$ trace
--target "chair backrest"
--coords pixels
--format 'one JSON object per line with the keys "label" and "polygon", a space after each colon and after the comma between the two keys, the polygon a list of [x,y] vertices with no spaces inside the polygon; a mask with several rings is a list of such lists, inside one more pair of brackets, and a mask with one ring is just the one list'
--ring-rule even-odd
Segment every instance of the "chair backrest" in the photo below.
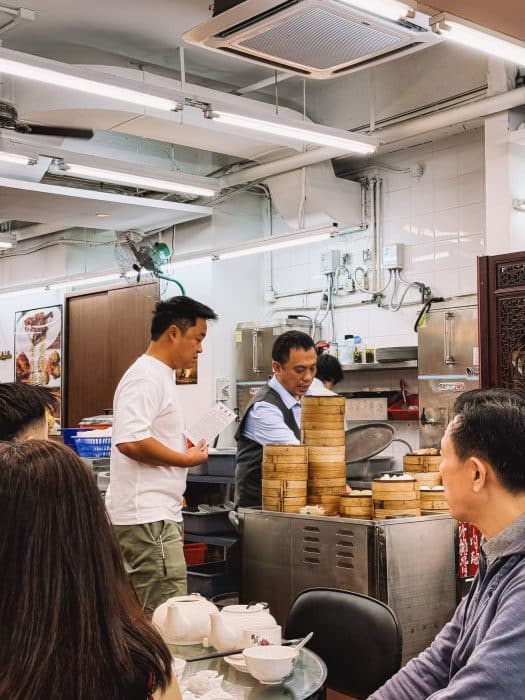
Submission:
{"label": "chair backrest", "polygon": [[401,628],[394,611],[382,602],[364,595],[343,590],[327,588],[315,588],[303,591],[297,596],[288,614],[285,631],[286,638],[297,638],[314,631],[313,637],[307,646],[320,656],[327,666],[327,686],[342,693],[365,698],[376,690],[400,668],[402,647]]}

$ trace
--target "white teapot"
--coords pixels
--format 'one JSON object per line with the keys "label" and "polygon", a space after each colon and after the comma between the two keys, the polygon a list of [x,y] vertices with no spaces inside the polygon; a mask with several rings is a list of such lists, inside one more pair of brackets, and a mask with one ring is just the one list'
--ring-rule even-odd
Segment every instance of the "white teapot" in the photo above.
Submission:
{"label": "white teapot", "polygon": [[218,608],[211,602],[199,594],[193,594],[185,596],[172,597],[158,607],[153,614],[152,621],[159,631],[164,640],[169,644],[183,645],[200,644],[205,636],[209,636],[210,626],[210,614],[218,612]]}
{"label": "white teapot", "polygon": [[267,603],[257,603],[255,604],[225,606],[221,612],[211,612],[210,617],[211,623],[208,642],[220,652],[243,648],[243,630],[259,627],[268,627],[276,625],[276,619],[269,613]]}

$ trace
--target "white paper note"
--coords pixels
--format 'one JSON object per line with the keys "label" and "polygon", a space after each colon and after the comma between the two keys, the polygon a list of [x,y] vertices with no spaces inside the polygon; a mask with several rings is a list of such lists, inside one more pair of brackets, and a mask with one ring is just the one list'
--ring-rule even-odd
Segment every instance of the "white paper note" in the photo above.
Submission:
{"label": "white paper note", "polygon": [[191,426],[184,431],[185,436],[195,445],[201,438],[205,439],[208,446],[213,440],[219,434],[237,418],[235,412],[220,402],[217,402],[207,415],[204,416]]}

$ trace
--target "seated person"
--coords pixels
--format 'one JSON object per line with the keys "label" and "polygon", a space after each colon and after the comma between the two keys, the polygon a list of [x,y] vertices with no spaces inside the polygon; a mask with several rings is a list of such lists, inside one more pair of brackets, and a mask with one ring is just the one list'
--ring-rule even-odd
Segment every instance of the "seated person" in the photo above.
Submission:
{"label": "seated person", "polygon": [[316,396],[327,395],[334,395],[337,393],[333,391],[334,386],[343,379],[343,372],[341,364],[337,358],[325,352],[321,352],[318,356],[317,363],[317,371],[309,393]]}
{"label": "seated person", "polygon": [[377,691],[370,696],[370,700],[499,700],[525,697],[523,662],[525,655],[525,470],[525,393],[506,389],[485,389],[466,392],[456,399],[453,417],[441,442],[442,460],[440,469],[452,518],[474,524],[483,534],[478,570],[469,593],[460,603],[452,619],[437,636],[431,646],[410,662]]}
{"label": "seated person", "polygon": [[0,698],[12,700],[148,700],[181,700],[178,686],[171,676],[171,653],[155,629],[149,624],[128,582],[119,549],[91,470],[67,447],[50,441],[33,439],[0,443],[0,596]]}
{"label": "seated person", "polygon": [[30,438],[47,439],[48,433],[47,413],[53,412],[58,407],[58,400],[47,388],[22,382],[11,382],[9,383],[0,383],[0,441],[9,441],[15,439],[26,439]]}

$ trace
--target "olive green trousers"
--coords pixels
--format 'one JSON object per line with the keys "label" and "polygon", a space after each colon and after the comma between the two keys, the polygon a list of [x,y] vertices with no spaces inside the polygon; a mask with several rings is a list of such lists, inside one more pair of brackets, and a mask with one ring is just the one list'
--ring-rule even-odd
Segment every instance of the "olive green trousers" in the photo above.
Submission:
{"label": "olive green trousers", "polygon": [[132,525],[113,525],[114,529],[122,551],[125,567],[140,602],[146,614],[151,617],[155,609],[170,597],[187,594],[187,573],[183,550],[183,523],[169,520],[163,520],[151,523]]}

